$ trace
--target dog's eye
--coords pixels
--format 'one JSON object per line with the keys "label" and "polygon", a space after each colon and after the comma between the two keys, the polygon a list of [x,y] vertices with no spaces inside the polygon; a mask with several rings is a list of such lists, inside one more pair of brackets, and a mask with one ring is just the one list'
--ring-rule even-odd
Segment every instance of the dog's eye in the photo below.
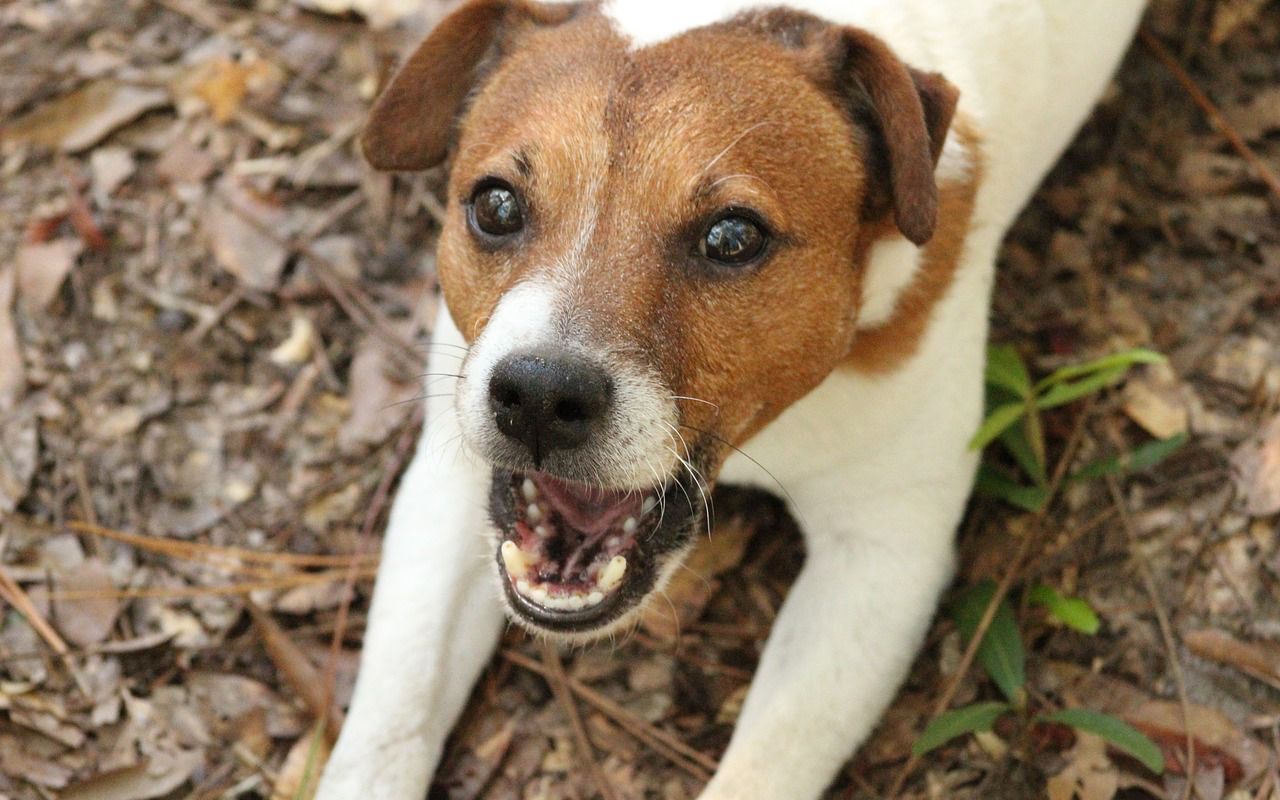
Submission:
{"label": "dog's eye", "polygon": [[509,236],[521,230],[524,226],[523,216],[518,198],[510,187],[503,184],[490,183],[479,187],[472,198],[470,216],[472,225],[483,233],[493,237],[502,237]]}
{"label": "dog's eye", "polygon": [[720,218],[709,227],[700,244],[700,252],[707,258],[718,263],[731,266],[740,266],[753,261],[761,254],[767,243],[767,236],[759,224],[745,216],[731,215]]}

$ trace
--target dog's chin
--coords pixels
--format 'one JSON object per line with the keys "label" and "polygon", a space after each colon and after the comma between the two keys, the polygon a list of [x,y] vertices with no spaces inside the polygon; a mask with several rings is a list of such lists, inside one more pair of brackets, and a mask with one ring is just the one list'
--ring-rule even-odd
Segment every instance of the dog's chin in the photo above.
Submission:
{"label": "dog's chin", "polygon": [[507,609],[513,620],[533,632],[577,639],[601,637],[628,623],[678,562],[702,523],[702,510],[689,500],[698,496],[696,487],[685,487],[677,477],[647,489],[608,489],[566,480],[543,471],[517,471],[494,467],[489,512],[497,532],[495,562]]}

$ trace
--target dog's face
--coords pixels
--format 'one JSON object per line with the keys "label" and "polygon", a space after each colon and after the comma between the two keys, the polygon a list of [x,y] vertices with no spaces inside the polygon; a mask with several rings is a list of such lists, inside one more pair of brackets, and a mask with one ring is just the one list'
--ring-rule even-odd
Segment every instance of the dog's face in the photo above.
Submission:
{"label": "dog's face", "polygon": [[868,35],[789,12],[753,14],[635,51],[594,6],[481,1],[464,6],[424,43],[380,100],[365,136],[366,152],[375,165],[396,169],[428,167],[452,152],[448,210],[437,261],[449,311],[470,344],[455,398],[467,444],[494,467],[490,514],[497,529],[495,561],[514,618],[544,632],[599,634],[623,622],[671,574],[706,523],[706,497],[727,455],[829,374],[851,349],[859,306],[861,265],[870,243],[899,228],[916,242],[929,238],[936,204],[932,170],[956,97],[942,79],[910,71]]}

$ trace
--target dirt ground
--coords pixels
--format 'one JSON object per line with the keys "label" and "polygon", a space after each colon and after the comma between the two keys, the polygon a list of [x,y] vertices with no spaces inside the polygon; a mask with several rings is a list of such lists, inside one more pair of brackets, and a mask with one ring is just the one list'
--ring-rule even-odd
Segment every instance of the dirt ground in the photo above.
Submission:
{"label": "dirt ground", "polygon": [[[338,0],[319,12],[285,0],[18,0],[0,8],[0,609],[0,798],[301,798],[351,689],[387,502],[419,426],[417,380],[436,304],[433,245],[439,212],[439,174],[393,179],[369,172],[352,143],[397,43]],[[949,689],[952,707],[999,695],[980,669],[959,670],[964,643],[943,612],[891,712],[833,785],[830,797],[951,798],[1280,798],[1280,182],[1280,105],[1280,5],[1259,0],[1158,1],[1109,94],[1014,228],[1002,253],[992,338],[1016,346],[1037,373],[1123,347],[1148,346],[1170,356],[1096,398],[1053,411],[1046,420],[1051,465],[1070,451],[1072,467],[1185,431],[1189,442],[1158,466],[1115,479],[1067,483],[1042,519],[992,499],[974,499],[962,529],[960,588],[986,578],[1012,580],[1033,708],[1080,706],[1121,716],[1162,746],[1167,767],[1160,777],[1093,739],[1054,726],[961,738],[909,764],[911,745]],[[432,798],[592,798],[606,782],[613,798],[694,798],[726,744],[768,628],[804,555],[781,504],[759,495],[719,493],[717,532],[661,607],[623,642],[553,657],[513,630],[480,682],[432,789]],[[1038,583],[1087,599],[1103,622],[1093,637],[1060,626],[1021,598]],[[1195,739],[1194,785],[1188,791],[1187,735]],[[1197,95],[1222,114],[1214,124]]]}

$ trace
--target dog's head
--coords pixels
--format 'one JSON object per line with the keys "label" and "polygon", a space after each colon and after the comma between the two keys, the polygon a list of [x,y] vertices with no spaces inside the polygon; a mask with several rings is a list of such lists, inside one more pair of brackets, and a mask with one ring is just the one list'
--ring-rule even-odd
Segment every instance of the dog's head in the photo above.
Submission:
{"label": "dog's head", "polygon": [[635,49],[595,3],[540,4],[521,0],[473,0],[444,21],[409,59],[379,98],[363,138],[366,157],[376,168],[414,171],[450,161],[448,208],[437,261],[446,301],[470,347],[455,397],[467,444],[494,466],[490,513],[498,531],[495,559],[514,618],[541,631],[600,634],[626,619],[676,568],[706,521],[705,499],[727,454],[824,379],[851,351],[861,299],[862,268],[870,243],[892,232],[919,244],[931,237],[938,209],[934,169],[955,105],[956,92],[942,77],[909,69],[875,36],[787,10],[754,12]]}

